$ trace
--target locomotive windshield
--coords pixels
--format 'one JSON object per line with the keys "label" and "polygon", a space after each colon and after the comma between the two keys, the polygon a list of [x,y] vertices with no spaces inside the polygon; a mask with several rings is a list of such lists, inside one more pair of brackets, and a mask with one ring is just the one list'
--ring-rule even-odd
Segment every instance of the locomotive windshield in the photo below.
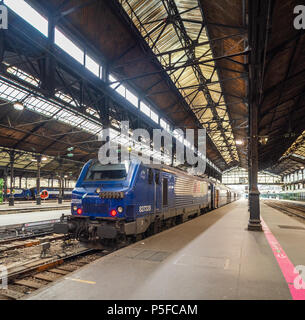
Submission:
{"label": "locomotive windshield", "polygon": [[128,172],[129,167],[129,163],[127,162],[119,164],[113,164],[103,165],[96,161],[91,164],[88,171],[86,176],[85,181],[95,181],[116,180],[122,180],[126,179]]}

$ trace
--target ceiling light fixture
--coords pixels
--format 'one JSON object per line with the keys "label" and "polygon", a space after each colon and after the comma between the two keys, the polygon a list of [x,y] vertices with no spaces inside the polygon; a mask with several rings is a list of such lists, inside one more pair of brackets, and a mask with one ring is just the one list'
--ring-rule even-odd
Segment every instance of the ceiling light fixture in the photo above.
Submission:
{"label": "ceiling light fixture", "polygon": [[21,111],[25,108],[24,107],[23,103],[22,103],[18,101],[13,104],[15,105],[13,105],[15,110]]}
{"label": "ceiling light fixture", "polygon": [[243,141],[241,140],[236,140],[236,145],[243,145]]}

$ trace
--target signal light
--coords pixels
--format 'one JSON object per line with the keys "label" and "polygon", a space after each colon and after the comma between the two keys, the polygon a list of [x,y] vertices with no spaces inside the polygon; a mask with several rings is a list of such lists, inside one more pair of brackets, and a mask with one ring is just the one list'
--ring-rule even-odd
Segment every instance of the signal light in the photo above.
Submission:
{"label": "signal light", "polygon": [[110,211],[110,215],[113,217],[115,217],[117,215],[117,211],[113,209],[113,210]]}
{"label": "signal light", "polygon": [[83,211],[81,210],[83,209],[79,208],[77,210],[77,214],[80,215],[81,215]]}

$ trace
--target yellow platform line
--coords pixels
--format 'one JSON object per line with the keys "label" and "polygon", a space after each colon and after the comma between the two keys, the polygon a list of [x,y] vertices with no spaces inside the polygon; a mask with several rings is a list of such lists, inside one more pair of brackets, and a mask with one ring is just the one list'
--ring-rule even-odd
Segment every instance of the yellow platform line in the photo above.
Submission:
{"label": "yellow platform line", "polygon": [[82,283],[91,284],[96,284],[96,282],[92,281],[85,280],[73,278],[67,277],[64,278],[67,280],[69,280]]}

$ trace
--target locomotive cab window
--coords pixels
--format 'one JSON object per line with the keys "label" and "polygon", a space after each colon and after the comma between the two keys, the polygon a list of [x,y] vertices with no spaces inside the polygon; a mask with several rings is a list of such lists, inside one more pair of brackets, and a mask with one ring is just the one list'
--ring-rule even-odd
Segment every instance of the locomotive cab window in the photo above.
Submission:
{"label": "locomotive cab window", "polygon": [[84,181],[102,181],[111,180],[109,181],[116,180],[124,180],[127,178],[129,167],[129,163],[127,162],[119,164],[111,164],[103,165],[97,161],[94,161],[90,166],[87,173],[86,177]]}

